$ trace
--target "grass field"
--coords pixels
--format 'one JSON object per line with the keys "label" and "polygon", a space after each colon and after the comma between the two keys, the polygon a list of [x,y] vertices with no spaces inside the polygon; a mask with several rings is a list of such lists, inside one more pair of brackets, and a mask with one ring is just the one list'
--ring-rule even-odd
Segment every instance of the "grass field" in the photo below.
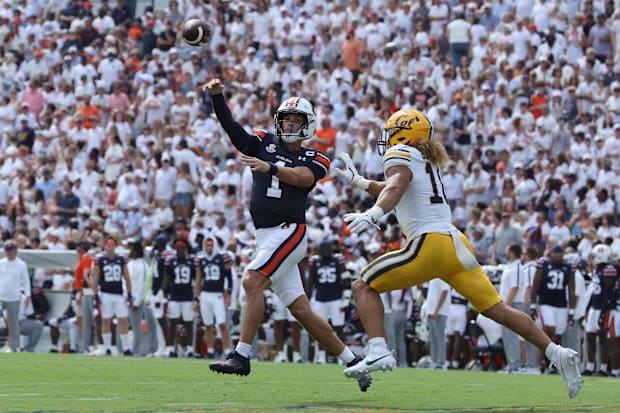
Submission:
{"label": "grass field", "polygon": [[301,410],[316,412],[443,412],[620,412],[620,379],[586,378],[582,393],[575,399],[569,399],[560,376],[504,375],[490,372],[434,371],[415,369],[398,369],[390,373],[376,372],[373,384],[367,393],[360,393],[354,380],[344,378],[341,367],[333,366],[253,363],[251,375],[245,377],[217,375],[208,370],[208,362],[203,360],[135,358],[123,357],[96,357],[56,354],[0,354],[0,412],[42,411],[118,411],[145,412],[160,411],[287,412]]}

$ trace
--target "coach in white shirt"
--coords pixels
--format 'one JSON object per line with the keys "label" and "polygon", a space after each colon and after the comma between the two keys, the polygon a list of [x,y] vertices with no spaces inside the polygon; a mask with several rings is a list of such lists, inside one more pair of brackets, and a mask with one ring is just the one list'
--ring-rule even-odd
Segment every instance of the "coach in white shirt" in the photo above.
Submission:
{"label": "coach in white shirt", "polygon": [[[508,305],[523,311],[526,309],[523,300],[524,292],[527,285],[525,275],[523,272],[520,258],[522,255],[522,249],[520,244],[512,244],[506,250],[506,257],[508,262],[503,270],[500,283],[499,293],[503,301]],[[521,367],[521,359],[519,337],[515,332],[502,326],[502,339],[507,361],[507,368],[509,372],[513,372],[518,371]]]}
{"label": "coach in white shirt", "polygon": [[27,266],[24,261],[17,257],[17,246],[13,240],[9,240],[4,243],[5,258],[0,259],[0,301],[8,314],[10,325],[10,348],[12,352],[16,352],[19,344],[19,314],[22,290],[24,292],[25,298],[23,302],[24,306],[28,306],[31,300],[30,296],[31,290],[30,281]]}

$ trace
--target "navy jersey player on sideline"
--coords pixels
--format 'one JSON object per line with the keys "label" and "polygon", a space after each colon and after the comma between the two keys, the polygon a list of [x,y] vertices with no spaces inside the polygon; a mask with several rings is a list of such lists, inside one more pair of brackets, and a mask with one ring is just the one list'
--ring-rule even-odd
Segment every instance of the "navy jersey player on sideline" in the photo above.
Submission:
{"label": "navy jersey player on sideline", "polygon": [[[568,323],[573,323],[576,300],[574,292],[574,276],[572,266],[563,260],[563,254],[564,250],[562,246],[556,245],[551,250],[548,258],[539,259],[536,263],[536,271],[531,291],[531,297],[530,312],[534,317],[539,316],[544,330],[556,343],[560,343],[562,335],[566,329]],[[538,306],[538,313],[536,313],[536,302]]]}
{"label": "navy jersey player on sideline", "polygon": [[[131,282],[127,268],[127,258],[117,255],[115,251],[117,244],[115,239],[107,239],[104,244],[104,253],[97,256],[92,265],[92,283],[95,295],[99,294],[101,306],[102,328],[102,337],[106,354],[111,356],[111,346],[112,340],[111,325],[112,317],[116,316],[118,323],[123,354],[128,356],[132,355],[128,334],[128,307],[132,306],[131,287]],[[124,278],[128,297],[126,302],[123,296],[123,280]]]}
{"label": "navy jersey player on sideline", "polygon": [[188,254],[189,246],[187,239],[180,238],[174,241],[174,247],[176,251],[176,256],[169,256],[164,263],[164,277],[162,283],[162,287],[168,294],[169,300],[168,304],[169,336],[168,342],[172,343],[172,347],[167,347],[168,357],[177,357],[175,341],[178,336],[177,331],[177,327],[181,325],[184,330],[183,343],[178,343],[185,347],[185,353],[186,357],[192,357],[193,329],[194,309],[193,309],[194,285],[196,281],[196,268],[198,263],[194,256]]}
{"label": "navy jersey player on sideline", "polygon": [[207,345],[207,358],[214,358],[214,346],[215,342],[214,333],[214,325],[217,324],[221,336],[223,352],[226,356],[232,352],[230,338],[227,325],[227,309],[230,303],[230,296],[233,284],[231,267],[233,262],[233,256],[227,252],[220,253],[215,251],[215,240],[211,237],[207,237],[204,241],[204,254],[198,257],[196,284],[194,288],[194,310],[200,312],[205,329],[205,341]]}
{"label": "navy jersey player on sideline", "polygon": [[[153,277],[151,287],[152,296],[150,302],[150,308],[154,317],[158,322],[163,334],[165,344],[168,349],[172,347],[173,342],[169,341],[169,329],[167,317],[167,299],[164,294],[162,287],[162,283],[164,271],[164,263],[176,253],[168,247],[168,239],[166,235],[160,234],[155,239],[153,253]],[[160,352],[159,348],[157,354],[161,356],[165,354],[166,350],[162,348]]]}
{"label": "navy jersey player on sideline", "polygon": [[[250,134],[233,118],[222,94],[224,87],[219,79],[212,79],[202,88],[211,94],[214,112],[236,149],[240,151],[243,164],[250,167],[253,173],[253,180],[250,211],[256,230],[257,253],[255,259],[248,266],[243,281],[247,301],[240,338],[235,350],[225,362],[211,363],[210,369],[219,373],[245,375],[250,373],[251,344],[264,312],[263,291],[270,287],[312,336],[330,352],[337,355],[344,363],[357,364],[362,357],[356,357],[333,332],[327,323],[312,311],[305,293],[298,264],[305,257],[307,246],[307,237],[305,221],[305,209],[308,199],[308,195],[318,181],[328,173],[331,162],[325,154],[302,147],[302,141],[313,137],[316,126],[316,119],[312,105],[305,98],[291,97],[282,102],[274,117],[275,134],[262,130]],[[368,387],[370,379],[364,378],[361,383],[362,391]]]}
{"label": "navy jersey player on sideline", "polygon": [[[596,244],[591,251],[591,257],[593,268],[592,280],[589,287],[591,292],[589,306],[586,321],[587,360],[583,375],[607,376],[608,342],[607,336],[611,312],[614,306],[613,301],[613,293],[614,285],[618,276],[617,268],[611,264],[611,248],[604,244]],[[599,340],[600,362],[598,371],[595,370],[597,336]]]}
{"label": "navy jersey player on sideline", "polygon": [[[343,330],[345,319],[343,300],[348,301],[351,297],[351,293],[350,289],[345,289],[349,276],[344,264],[344,256],[340,254],[334,254],[331,240],[324,240],[319,245],[319,254],[311,257],[309,261],[309,279],[311,302],[313,310],[322,318],[326,321],[330,321],[334,330],[340,339],[344,340]],[[316,363],[325,364],[325,351],[320,347]],[[347,296],[342,295],[346,290]]]}

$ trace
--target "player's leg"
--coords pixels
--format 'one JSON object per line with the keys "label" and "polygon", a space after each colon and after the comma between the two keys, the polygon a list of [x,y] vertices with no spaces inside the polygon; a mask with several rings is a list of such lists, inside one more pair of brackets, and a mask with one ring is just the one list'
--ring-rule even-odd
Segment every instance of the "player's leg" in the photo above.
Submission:
{"label": "player's leg", "polygon": [[583,374],[589,376],[595,372],[596,362],[597,337],[599,333],[600,329],[598,322],[600,310],[590,308],[587,314],[585,327],[586,335],[587,354],[586,357],[586,366]]}
{"label": "player's leg", "polygon": [[530,316],[503,303],[489,279],[480,266],[474,265],[475,261],[473,250],[466,237],[462,234],[458,237],[453,237],[455,253],[464,271],[450,273],[442,278],[451,285],[469,301],[480,313],[509,328],[542,350],[549,360],[558,366],[566,385],[570,397],[575,397],[579,392],[583,383],[580,372],[578,354],[573,350],[564,348],[554,343],[534,322]]}
{"label": "player's leg", "polygon": [[213,296],[204,292],[201,292],[200,297],[200,309],[202,321],[205,327],[204,338],[207,348],[207,353],[206,357],[211,359],[215,357],[215,353],[214,348],[215,344],[214,327],[214,323],[213,304],[212,302]]}
{"label": "player's leg", "polygon": [[301,325],[298,321],[289,319],[290,332],[293,349],[293,363],[299,363],[303,362],[303,358],[301,354]]}
{"label": "player's leg", "polygon": [[384,307],[379,294],[388,291],[404,289],[427,281],[433,277],[433,272],[429,271],[430,268],[440,269],[444,259],[443,252],[445,248],[451,246],[451,239],[448,235],[436,234],[425,234],[417,238],[411,240],[402,248],[382,255],[370,262],[361,272],[361,277],[352,284],[352,288],[360,317],[369,339],[369,350],[364,363],[344,370],[344,374],[351,377],[374,370],[390,370],[396,365],[396,361],[389,350],[385,338],[386,334],[384,324]]}
{"label": "player's leg", "polygon": [[611,374],[615,377],[620,377],[620,311],[612,309],[608,326],[608,338],[607,342],[609,346],[609,356],[611,364]]}
{"label": "player's leg", "polygon": [[228,313],[227,309],[226,304],[223,297],[219,294],[218,294],[215,301],[213,303],[213,311],[214,315],[215,323],[218,327],[218,329],[222,343],[222,351],[224,356],[228,356],[232,352],[230,335],[228,327]]}
{"label": "player's leg", "polygon": [[246,293],[246,305],[242,320],[241,332],[240,337],[234,352],[230,353],[226,361],[222,362],[211,363],[209,367],[212,371],[225,374],[247,375],[251,372],[250,361],[252,345],[256,332],[262,320],[265,309],[264,304],[264,290],[269,286],[270,282],[269,278],[254,270],[247,270],[242,282]]}
{"label": "player's leg", "polygon": [[104,350],[106,355],[111,355],[112,337],[112,317],[114,316],[113,295],[106,293],[100,293],[101,321],[101,333]]}
{"label": "player's leg", "polygon": [[194,315],[193,304],[190,300],[190,302],[182,302],[182,313],[183,325],[185,332],[183,343],[185,351],[185,357],[193,357],[194,355],[193,351],[194,329]]}
{"label": "player's leg", "polygon": [[176,348],[178,327],[181,321],[181,303],[177,301],[170,301],[168,304],[168,315],[167,343],[166,351],[168,356],[173,358],[177,357],[177,350]]}

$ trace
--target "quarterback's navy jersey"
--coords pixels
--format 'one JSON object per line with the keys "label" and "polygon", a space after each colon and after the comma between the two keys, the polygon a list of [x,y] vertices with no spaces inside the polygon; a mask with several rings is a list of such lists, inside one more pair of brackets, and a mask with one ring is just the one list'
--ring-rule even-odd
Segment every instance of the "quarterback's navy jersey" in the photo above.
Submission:
{"label": "quarterback's navy jersey", "polygon": [[127,258],[118,255],[111,259],[104,254],[97,256],[92,265],[100,267],[99,286],[100,291],[113,294],[122,295],[123,272],[124,268],[127,263]]}
{"label": "quarterback's navy jersey", "polygon": [[196,273],[196,267],[198,262],[193,256],[189,256],[182,258],[175,256],[171,256],[166,259],[165,264],[164,264],[170,278],[170,282],[169,293],[171,301],[193,301],[193,289]]}
{"label": "quarterback's navy jersey", "polygon": [[536,262],[537,269],[541,269],[542,273],[540,288],[538,292],[538,303],[562,308],[568,307],[568,299],[567,301],[569,278],[572,272],[572,266],[566,263],[554,263],[546,257]]}
{"label": "quarterback's navy jersey", "polygon": [[232,264],[232,257],[227,253],[220,253],[210,256],[204,255],[198,258],[198,264],[202,271],[201,290],[207,292],[215,292],[219,293],[223,292],[225,287],[230,290],[232,287],[232,275],[229,264]]}
{"label": "quarterback's navy jersey", "polygon": [[330,159],[321,152],[302,148],[296,151],[289,152],[274,134],[263,130],[258,130],[251,134],[245,131],[243,127],[233,120],[229,110],[222,96],[217,94],[213,99],[215,112],[222,126],[229,136],[237,149],[243,153],[280,166],[293,167],[305,166],[311,170],[315,179],[315,183],[306,188],[286,184],[270,173],[253,172],[253,182],[250,212],[256,228],[267,228],[277,226],[284,223],[305,223],[305,212],[308,194],[313,188],[316,182],[326,175],[330,167]]}
{"label": "quarterback's navy jersey", "polygon": [[341,274],[344,267],[344,257],[340,255],[325,257],[317,255],[310,258],[309,267],[316,274],[313,287],[315,294],[315,299],[320,302],[327,302],[341,299],[342,295]]}

